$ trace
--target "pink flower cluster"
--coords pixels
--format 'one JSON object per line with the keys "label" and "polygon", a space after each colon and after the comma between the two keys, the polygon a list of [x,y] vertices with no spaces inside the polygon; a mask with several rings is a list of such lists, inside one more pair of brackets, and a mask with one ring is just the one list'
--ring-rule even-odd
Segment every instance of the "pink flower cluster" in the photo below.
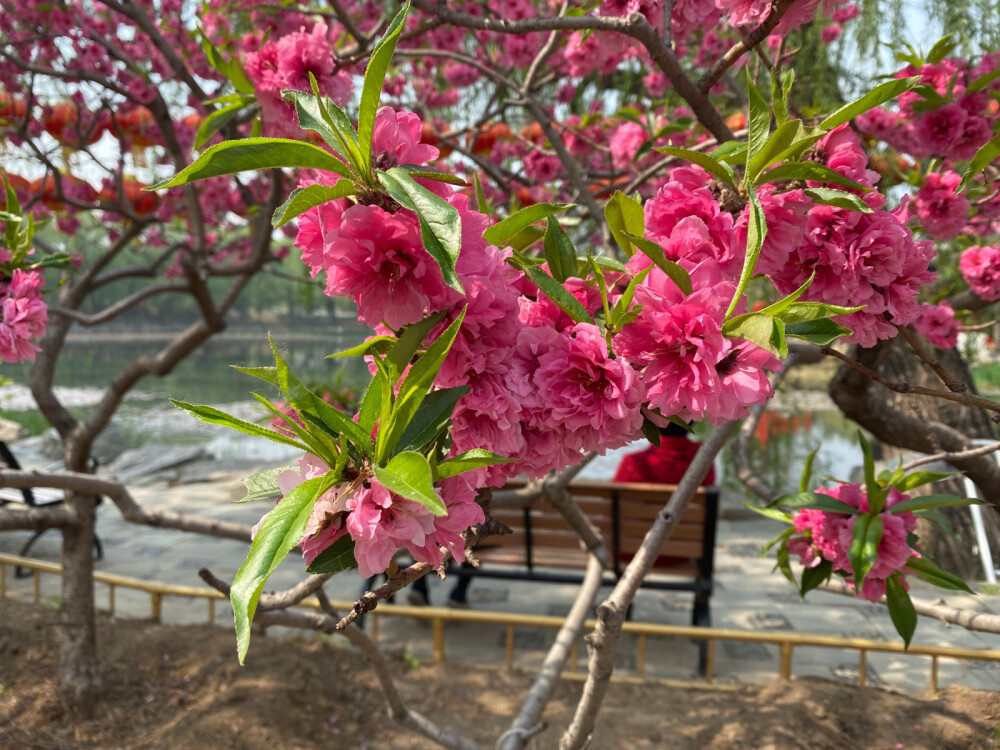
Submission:
{"label": "pink flower cluster", "polygon": [[321,94],[329,97],[338,105],[345,104],[352,90],[351,76],[344,70],[335,70],[333,48],[328,27],[320,21],[308,32],[304,28],[266,43],[256,52],[248,51],[245,56],[246,73],[254,85],[263,113],[263,124],[271,135],[282,137],[299,137],[303,132],[295,126],[294,107],[281,99],[281,92],[285,90],[311,91],[309,73],[315,77]]}
{"label": "pink flower cluster", "polygon": [[[800,536],[793,536],[788,543],[789,553],[798,555],[805,567],[815,567],[828,560],[835,571],[853,575],[848,553],[852,540],[854,526],[859,516],[803,508],[793,516],[794,529]],[[907,535],[916,529],[917,517],[909,512],[894,514],[887,511],[910,497],[891,487],[884,508],[878,516],[883,522],[883,533],[878,548],[876,561],[867,575],[859,595],[875,603],[885,594],[886,579],[898,571],[905,572],[905,566],[912,557],[920,557],[920,553],[909,546]],[[857,484],[841,484],[832,489],[820,488],[814,492],[833,497],[865,513],[869,511],[868,499],[864,488]]]}
{"label": "pink flower cluster", "polygon": [[[469,198],[440,183],[425,183],[457,208],[462,224],[462,248],[455,268],[465,294],[445,285],[440,269],[424,250],[415,217],[408,211],[337,200],[303,214],[296,242],[313,273],[326,272],[328,294],[348,294],[357,301],[360,319],[386,333],[441,309],[449,313],[432,338],[465,308],[464,323],[437,380],[438,387],[469,386],[453,413],[453,452],[484,448],[519,460],[469,473],[477,486],[504,484],[507,477],[523,473],[535,476],[575,463],[585,451],[603,451],[627,444],[640,434],[642,405],[647,401],[664,415],[718,421],[741,416],[772,393],[763,369],[779,367],[777,359],[749,343],[725,338],[720,329],[742,262],[742,251],[733,243],[733,216],[721,211],[700,168],[678,169],[647,209],[650,231],[692,275],[693,291],[687,295],[657,267],[636,290],[636,300],[645,310],[616,336],[611,350],[597,325],[575,322],[526,276],[505,263],[510,253],[490,246],[483,238],[488,218],[469,208]],[[384,108],[377,114],[374,153],[388,153],[404,162],[435,157],[436,153],[413,155],[402,141],[416,138],[421,130],[418,118]],[[592,316],[601,310],[601,296],[596,287],[572,276],[564,286]],[[608,271],[609,304],[616,303],[630,277]],[[641,272],[644,264],[637,256],[630,271]]]}
{"label": "pink flower cluster", "polygon": [[951,169],[938,172],[928,173],[925,183],[916,194],[916,211],[923,229],[929,236],[939,239],[953,238],[961,234],[969,219],[970,203],[964,196],[956,194],[956,190],[961,182],[961,175]]}
{"label": "pink flower cluster", "polygon": [[0,305],[2,305],[2,321],[0,321],[0,360],[10,363],[26,360],[34,360],[35,354],[40,349],[31,341],[43,334],[48,321],[46,305],[41,296],[44,279],[40,272],[16,269],[8,280],[0,280]]}
{"label": "pink flower cluster", "polygon": [[973,292],[984,300],[993,301],[1000,299],[1000,247],[992,246],[972,246],[964,251],[959,262],[959,268],[963,277]]}
{"label": "pink flower cluster", "polygon": [[[354,554],[362,577],[368,578],[384,571],[398,548],[405,547],[416,561],[439,566],[448,552],[459,562],[465,559],[465,542],[459,534],[470,526],[484,521],[483,509],[475,502],[476,490],[462,475],[444,480],[436,489],[448,510],[447,516],[435,516],[422,505],[392,493],[374,479],[368,480],[351,492],[345,484],[326,491],[314,505],[302,539],[303,556],[310,564],[325,549],[346,534],[355,541]],[[325,475],[331,467],[313,454],[306,454],[299,462],[299,471],[286,471],[278,476],[279,489],[286,495],[304,481]],[[254,528],[254,536],[263,520]]]}
{"label": "pink flower cluster", "polygon": [[959,323],[956,318],[954,309],[946,303],[936,305],[926,304],[922,305],[921,314],[914,322],[914,328],[934,346],[945,349],[955,348],[957,343]]}
{"label": "pink flower cluster", "polygon": [[[912,323],[920,315],[919,291],[936,277],[929,267],[934,254],[932,241],[915,241],[908,225],[908,206],[905,200],[894,210],[885,210],[883,197],[877,192],[862,196],[873,212],[867,214],[847,209],[816,204],[799,190],[778,194],[767,186],[757,191],[769,230],[756,269],[771,278],[779,292],[789,295],[815,274],[814,280],[801,300],[848,306],[864,306],[863,310],[837,319],[854,333],[844,340],[867,346],[895,334],[895,326]],[[842,125],[821,139],[816,152],[830,168],[866,186],[873,186],[879,174],[867,169],[867,158],[854,131]],[[739,236],[744,238],[749,215],[745,211],[738,224]]]}

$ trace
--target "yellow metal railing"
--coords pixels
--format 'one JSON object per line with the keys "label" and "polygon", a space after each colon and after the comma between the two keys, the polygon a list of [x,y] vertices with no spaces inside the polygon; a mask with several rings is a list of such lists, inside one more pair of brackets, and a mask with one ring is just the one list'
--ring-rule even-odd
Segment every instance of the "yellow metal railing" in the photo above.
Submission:
{"label": "yellow metal railing", "polygon": [[[794,648],[813,647],[857,651],[859,660],[859,685],[866,684],[868,653],[887,653],[930,657],[930,690],[938,691],[939,660],[943,658],[1000,662],[1000,651],[918,644],[911,644],[907,650],[902,643],[785,632],[763,632],[632,622],[624,622],[622,630],[637,635],[635,676],[615,679],[688,685],[692,683],[647,678],[644,672],[648,637],[693,639],[707,642],[706,669],[703,684],[713,684],[715,664],[715,646],[718,641],[739,641],[776,645],[779,650],[778,677],[788,680],[792,675]],[[445,626],[447,622],[481,623],[505,626],[505,664],[509,669],[514,666],[515,627],[557,629],[565,623],[561,617],[511,613],[462,610],[437,607],[411,607],[383,603],[369,615],[372,624],[371,637],[377,642],[381,617],[407,617],[430,621],[433,641],[432,653],[434,662],[442,662],[446,659]],[[209,624],[215,622],[215,602],[226,598],[217,590],[153,582],[96,571],[93,580],[107,585],[109,610],[115,612],[115,589],[126,588],[150,593],[150,614],[153,621],[160,621],[164,596],[207,599]],[[8,594],[7,566],[32,569],[34,602],[41,602],[41,573],[62,574],[61,565],[0,553],[0,598]],[[582,679],[586,673],[580,671],[578,647],[574,644],[565,676],[571,679]],[[348,611],[354,603],[337,601],[333,605],[339,610]],[[300,603],[302,607],[319,608],[318,600],[311,598]],[[585,630],[593,630],[597,621],[587,620]]]}

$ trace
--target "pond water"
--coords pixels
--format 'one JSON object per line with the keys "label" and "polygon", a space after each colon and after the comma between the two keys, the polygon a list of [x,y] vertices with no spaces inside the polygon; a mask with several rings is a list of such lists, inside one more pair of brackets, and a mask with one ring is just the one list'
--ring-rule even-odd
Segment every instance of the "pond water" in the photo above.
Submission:
{"label": "pond water", "polygon": [[[233,370],[229,365],[258,366],[274,364],[265,335],[227,334],[209,341],[164,378],[146,378],[127,396],[114,421],[134,447],[150,444],[203,446],[218,459],[253,459],[281,461],[296,457],[293,449],[216,426],[203,424],[172,406],[168,398],[216,406],[251,421],[264,419],[265,409],[248,395],[253,390],[275,401],[279,396],[270,385]],[[783,491],[795,491],[807,454],[822,443],[814,465],[814,477],[831,476],[847,480],[860,462],[856,426],[839,412],[825,394],[812,391],[793,391],[780,394],[759,424],[753,454],[754,465],[770,485]],[[55,380],[60,399],[77,414],[84,415],[100,400],[103,385],[135,356],[153,352],[164,343],[148,335],[69,341]],[[362,329],[333,330],[327,337],[290,332],[275,332],[274,338],[290,365],[305,380],[356,388],[367,382],[367,370],[360,358],[328,360],[324,355],[347,348],[364,339]],[[15,382],[0,389],[0,416],[17,421],[37,434],[46,427],[27,389],[29,366],[13,367],[4,365],[2,373]],[[580,476],[593,479],[610,479],[624,454],[649,445],[642,441],[595,459]],[[746,492],[736,477],[728,448],[717,461],[717,473],[721,486],[740,496]],[[701,425],[695,434],[704,436],[710,427]]]}

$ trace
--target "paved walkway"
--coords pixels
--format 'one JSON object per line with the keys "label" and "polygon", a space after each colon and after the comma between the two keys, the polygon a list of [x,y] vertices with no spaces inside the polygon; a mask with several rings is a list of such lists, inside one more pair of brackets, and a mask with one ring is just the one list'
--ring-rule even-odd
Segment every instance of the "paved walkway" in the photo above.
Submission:
{"label": "paved walkway", "polygon": [[[777,532],[777,525],[742,508],[737,498],[723,494],[718,537],[715,594],[712,599],[713,622],[717,627],[809,633],[899,641],[884,606],[813,591],[804,603],[779,573],[772,573],[773,560],[760,558],[761,544]],[[104,543],[105,557],[97,569],[122,575],[186,585],[202,585],[196,571],[205,566],[224,579],[232,579],[247,549],[239,543],[126,524],[107,502],[99,510],[98,532]],[[259,504],[232,504],[244,490],[229,464],[230,473],[214,474],[213,481],[169,486],[164,481],[133,491],[143,505],[255,524],[265,507]],[[469,597],[473,609],[555,615],[567,613],[574,595],[574,586],[483,580],[472,583]],[[778,648],[766,644],[721,642],[717,650],[716,676],[718,682],[751,683],[769,680],[777,675]],[[453,622],[447,626],[448,658],[472,662],[504,663],[505,635],[503,627]],[[868,655],[868,682],[916,693],[929,685],[929,658],[889,654]],[[695,679],[696,647],[691,641],[650,639],[645,656],[648,677]],[[857,653],[815,648],[796,648],[793,673],[855,681],[858,668]],[[641,591],[634,607],[634,620],[684,625],[691,623],[691,594]],[[430,658],[430,625],[404,618],[381,618],[380,641],[384,647],[407,653],[419,659]],[[1000,636],[972,633],[921,617],[914,642],[1000,650]],[[939,681],[942,686],[955,682],[974,688],[1000,689],[1000,663],[942,660]],[[516,664],[527,668],[539,664],[555,633],[519,627],[515,632]],[[167,598],[164,604],[164,621],[177,623],[204,622],[205,603]],[[149,597],[142,592],[117,591],[116,608],[124,616],[149,617]],[[333,599],[353,600],[362,584],[354,573],[336,576],[326,588]],[[1000,596],[947,596],[949,604],[1000,613]],[[299,580],[304,566],[289,558],[276,573],[269,588],[284,588]],[[59,534],[49,533],[36,544],[33,557],[58,561]],[[636,642],[626,636],[619,651],[618,664],[625,672],[635,668]],[[27,533],[0,533],[0,552],[16,553],[27,539]],[[60,587],[55,576],[43,576],[43,597],[57,603]],[[443,604],[451,582],[431,582],[431,601]],[[917,582],[913,588],[915,595],[936,599],[941,593]],[[614,465],[614,459],[606,459],[587,473],[598,478]],[[220,605],[217,618],[220,625],[230,617]],[[8,583],[30,589],[30,581],[12,582]]]}

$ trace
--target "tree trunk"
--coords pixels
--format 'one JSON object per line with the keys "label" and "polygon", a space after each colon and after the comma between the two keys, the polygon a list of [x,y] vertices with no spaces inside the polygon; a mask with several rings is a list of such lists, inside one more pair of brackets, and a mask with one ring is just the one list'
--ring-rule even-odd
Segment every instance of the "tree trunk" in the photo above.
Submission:
{"label": "tree trunk", "polygon": [[63,569],[62,588],[62,601],[59,632],[59,682],[61,691],[76,711],[86,716],[92,714],[101,686],[97,649],[93,571],[94,532],[96,503],[94,496],[74,494],[67,497],[67,503],[77,517],[77,523],[63,529],[62,565]]}
{"label": "tree trunk", "polygon": [[[831,396],[846,414],[868,430],[883,444],[905,450],[929,453],[960,449],[949,433],[956,431],[969,438],[995,439],[996,433],[989,414],[983,410],[936,398],[897,393],[866,378],[842,363],[830,386]],[[951,527],[951,533],[945,533],[935,524],[921,520],[919,532],[923,549],[947,570],[967,579],[982,578],[982,567],[973,550],[976,543],[970,512],[964,507],[939,509]],[[854,350],[851,355],[892,382],[943,389],[941,381],[928,365],[916,356],[901,336],[868,350]],[[957,351],[932,350],[953,377],[973,389],[971,374]],[[991,455],[978,461],[971,471],[966,464],[960,465],[991,495],[1000,490],[989,478],[997,468]],[[947,493],[961,496],[965,494],[960,481],[955,479],[918,489],[911,494]],[[988,538],[1000,542],[1000,519],[995,506],[983,508]]]}

